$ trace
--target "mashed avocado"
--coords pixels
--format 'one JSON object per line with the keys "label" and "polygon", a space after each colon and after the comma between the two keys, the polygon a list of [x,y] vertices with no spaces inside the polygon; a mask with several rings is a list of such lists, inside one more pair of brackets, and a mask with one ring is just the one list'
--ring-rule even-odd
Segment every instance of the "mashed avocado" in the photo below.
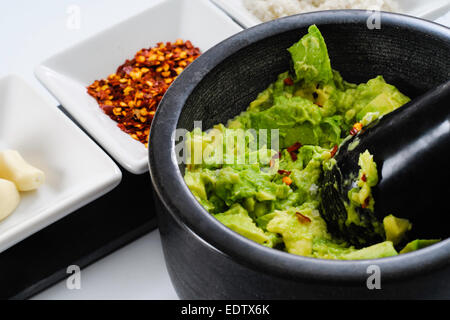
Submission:
{"label": "mashed avocado", "polygon": [[[360,154],[358,164],[360,168],[358,176],[355,180],[354,187],[348,193],[348,204],[346,204],[347,214],[347,221],[345,221],[346,225],[349,226],[353,224],[357,226],[364,225],[364,223],[369,223],[373,226],[373,230],[382,237],[384,237],[386,233],[381,223],[374,219],[367,221],[361,221],[360,217],[355,208],[360,207],[369,210],[373,212],[375,203],[372,193],[372,188],[375,187],[378,182],[378,173],[376,164],[373,159],[373,157],[367,149],[366,151]],[[364,243],[364,239],[359,241]],[[386,237],[387,241],[391,238]]]}
{"label": "mashed avocado", "polygon": [[[319,179],[323,169],[333,166],[337,146],[341,144],[355,124],[365,125],[407,103],[410,99],[379,76],[359,85],[345,82],[338,72],[332,69],[325,42],[318,28],[313,25],[301,40],[288,49],[293,61],[293,73],[285,72],[250,104],[247,110],[228,122],[227,126],[220,124],[205,133],[197,128],[187,135],[187,144],[189,152],[185,179],[186,183],[199,202],[217,219],[236,232],[262,245],[304,256],[329,259],[370,259],[398,255],[394,245],[398,244],[411,226],[409,222],[390,216],[377,229],[387,241],[359,250],[330,235],[318,209],[320,204]],[[378,172],[371,153],[367,151],[360,155],[359,164],[361,169],[354,188],[349,193],[349,221],[343,223],[355,222],[359,217],[351,214],[352,207],[361,206],[373,209],[374,203],[370,190],[378,183]],[[410,251],[428,244],[423,242],[410,244],[405,250]],[[278,138],[278,144],[273,144],[274,138]]]}

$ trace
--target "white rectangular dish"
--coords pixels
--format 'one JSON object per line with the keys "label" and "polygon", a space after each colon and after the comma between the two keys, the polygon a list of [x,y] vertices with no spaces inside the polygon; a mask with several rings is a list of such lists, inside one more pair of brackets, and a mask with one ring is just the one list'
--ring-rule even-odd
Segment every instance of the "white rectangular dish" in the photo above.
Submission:
{"label": "white rectangular dish", "polygon": [[20,204],[12,214],[4,220],[0,221],[0,253],[20,241],[110,191],[120,183],[122,174],[117,165],[83,132],[52,103],[35,92],[31,87],[18,77],[11,75],[0,80],[0,150],[12,149],[19,151],[26,161],[43,171],[46,176],[45,182],[38,190],[20,193],[21,199]]}
{"label": "white rectangular dish", "polygon": [[104,114],[95,100],[87,94],[86,87],[95,80],[105,78],[116,71],[117,67],[124,63],[126,59],[132,59],[136,52],[142,48],[149,48],[159,42],[174,41],[178,38],[191,41],[193,45],[198,47],[204,52],[219,42],[242,30],[240,26],[208,0],[160,0],[152,7],[137,15],[104,31],[93,37],[46,60],[35,69],[35,74],[38,78],[65,108],[102,147],[119,163],[130,172],[140,174],[148,171],[148,150],[143,144],[133,139],[117,127],[117,123]]}
{"label": "white rectangular dish", "polygon": [[[431,20],[434,20],[443,15],[450,9],[450,2],[446,0],[398,0],[400,8],[400,13],[414,16]],[[263,22],[247,10],[243,3],[243,0],[210,0],[215,3],[240,24],[246,28],[249,28]]]}

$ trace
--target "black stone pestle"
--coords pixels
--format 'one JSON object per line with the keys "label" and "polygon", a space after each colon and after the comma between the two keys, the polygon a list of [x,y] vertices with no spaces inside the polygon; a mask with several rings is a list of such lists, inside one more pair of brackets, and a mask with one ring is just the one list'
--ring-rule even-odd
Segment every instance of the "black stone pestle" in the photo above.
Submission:
{"label": "black stone pestle", "polygon": [[[324,172],[321,179],[321,192],[322,200],[320,211],[330,233],[343,239],[358,247],[383,241],[383,236],[374,231],[374,220],[381,222],[384,217],[391,214],[397,217],[410,220],[414,226],[409,237],[444,239],[450,236],[450,80],[369,125],[360,132],[343,143],[335,156],[336,164],[332,169]],[[359,155],[367,150],[372,154],[378,170],[378,184],[372,188],[372,196],[375,201],[373,210],[356,207],[361,224],[345,223],[348,214],[344,204],[349,203],[348,191],[356,186],[355,177],[358,177],[360,168],[358,164]]]}

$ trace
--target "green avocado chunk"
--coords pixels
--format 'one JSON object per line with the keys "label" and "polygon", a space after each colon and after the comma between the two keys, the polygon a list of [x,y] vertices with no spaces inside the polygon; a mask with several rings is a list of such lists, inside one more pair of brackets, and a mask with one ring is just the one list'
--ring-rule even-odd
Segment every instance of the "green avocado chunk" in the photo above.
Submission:
{"label": "green avocado chunk", "polygon": [[336,93],[336,107],[339,112],[343,113],[345,121],[349,124],[356,122],[361,122],[365,125],[398,108],[410,101],[408,97],[404,95],[395,87],[385,82],[384,78],[381,75],[363,84],[361,84],[353,88],[349,88],[344,91],[340,91]]}
{"label": "green avocado chunk", "polygon": [[290,48],[288,50],[291,54],[297,81],[303,80],[306,82],[327,82],[331,80],[333,76],[327,48],[324,39],[317,26],[313,25],[308,28],[308,34]]}
{"label": "green avocado chunk", "polygon": [[358,250],[344,255],[341,258],[345,260],[359,260],[374,259],[394,256],[398,255],[397,251],[396,251],[392,242],[390,241],[387,241],[380,243]]}
{"label": "green avocado chunk", "polygon": [[223,213],[218,214],[214,215],[215,218],[234,231],[258,243],[263,244],[268,243],[270,239],[264,232],[261,228],[257,227],[253,220],[249,216],[247,212],[243,207],[238,204],[234,204],[229,210]]}
{"label": "green avocado chunk", "polygon": [[384,217],[383,223],[387,240],[393,242],[395,246],[402,241],[408,231],[412,230],[412,225],[409,220],[405,219],[398,218],[392,215]]}
{"label": "green avocado chunk", "polygon": [[[379,76],[361,84],[353,84],[345,81],[339,73],[332,69],[325,41],[318,28],[314,25],[309,28],[308,33],[288,50],[292,58],[293,74],[287,71],[283,73],[251,102],[247,109],[226,124],[219,124],[206,132],[196,129],[186,135],[187,163],[184,177],[186,184],[203,207],[219,221],[239,234],[265,246],[304,256],[326,259],[372,259],[393,256],[398,254],[393,246],[404,241],[406,232],[412,227],[405,221],[388,215],[383,225],[381,221],[364,222],[373,224],[374,230],[385,242],[357,250],[341,239],[332,236],[319,212],[321,175],[335,164],[333,157],[336,149],[346,138],[354,125],[365,126],[408,102],[409,98]],[[342,224],[362,224],[354,208],[364,205],[373,210],[375,204],[370,192],[378,182],[378,170],[368,150],[360,155],[359,164],[361,169],[349,198],[348,219]],[[421,240],[407,246],[402,252],[420,248],[429,242]]]}
{"label": "green avocado chunk", "polygon": [[417,239],[419,240],[415,240],[407,244],[400,252],[400,254],[403,254],[415,251],[432,245],[437,243],[441,241],[442,240],[423,240]]}

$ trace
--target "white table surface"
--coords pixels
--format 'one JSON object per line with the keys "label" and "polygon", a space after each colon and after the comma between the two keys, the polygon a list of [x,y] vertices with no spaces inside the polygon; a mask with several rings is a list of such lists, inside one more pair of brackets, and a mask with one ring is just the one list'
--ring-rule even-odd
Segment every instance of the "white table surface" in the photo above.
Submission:
{"label": "white table surface", "polygon": [[[76,43],[152,5],[155,0],[43,0],[39,1],[24,0],[0,1],[0,38],[2,45],[0,52],[0,77],[12,73],[18,74],[37,89],[41,94],[50,96],[47,90],[42,87],[33,75],[33,68],[43,60],[64,48]],[[178,299],[166,270],[158,231],[154,231],[81,271],[81,290],[68,290],[64,280],[34,297],[34,299]],[[71,18],[76,10],[80,12],[79,29]],[[450,12],[445,17],[439,18],[439,22],[450,26]],[[56,106],[58,102],[54,100]]]}
{"label": "white table surface", "polygon": [[[156,0],[42,0],[38,1],[24,0],[0,1],[0,39],[2,43],[0,54],[0,77],[12,73],[18,74],[39,91],[43,95],[51,96],[56,106],[60,105],[35,78],[33,74],[34,67],[44,60],[62,49],[70,46],[118,22],[136,14],[150,6]],[[40,294],[34,299],[178,299],[165,268],[158,231],[154,231],[138,240],[81,271],[81,290],[67,290],[65,280]],[[74,6],[80,10],[80,29],[74,28],[76,20],[71,19]]]}

